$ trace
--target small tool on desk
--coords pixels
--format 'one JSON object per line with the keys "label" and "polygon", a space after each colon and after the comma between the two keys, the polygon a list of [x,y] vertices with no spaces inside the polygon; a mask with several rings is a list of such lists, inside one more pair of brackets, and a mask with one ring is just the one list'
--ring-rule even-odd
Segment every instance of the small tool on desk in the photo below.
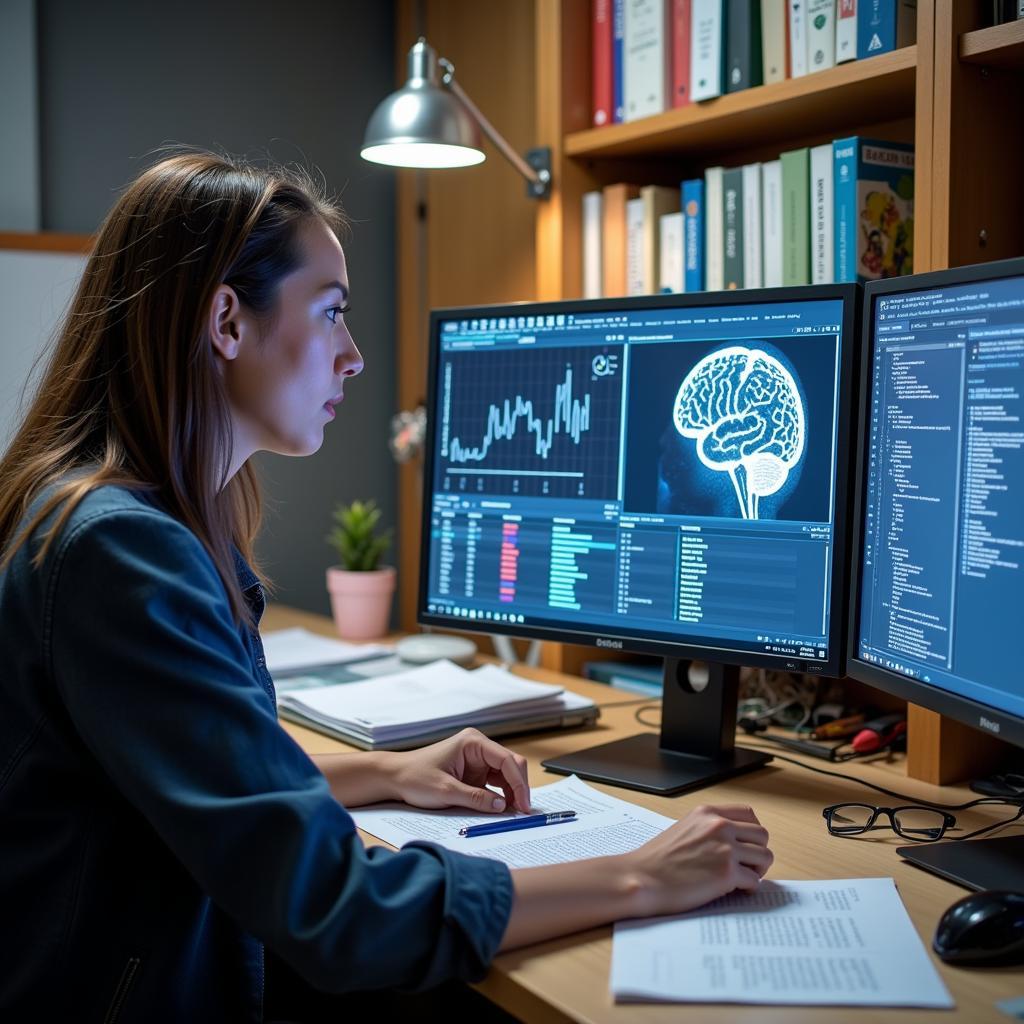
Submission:
{"label": "small tool on desk", "polygon": [[573,821],[576,817],[576,812],[571,810],[564,810],[555,812],[532,815],[464,827],[459,830],[459,835],[468,838],[528,828]]}

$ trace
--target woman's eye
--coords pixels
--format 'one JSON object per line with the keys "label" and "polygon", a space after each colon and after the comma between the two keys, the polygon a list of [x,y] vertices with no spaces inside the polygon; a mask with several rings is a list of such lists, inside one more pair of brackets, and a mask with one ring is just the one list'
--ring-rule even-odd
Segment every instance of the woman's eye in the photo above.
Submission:
{"label": "woman's eye", "polygon": [[345,305],[347,306],[333,306],[326,310],[325,313],[332,324],[336,323],[338,315],[343,315],[349,312],[351,306]]}

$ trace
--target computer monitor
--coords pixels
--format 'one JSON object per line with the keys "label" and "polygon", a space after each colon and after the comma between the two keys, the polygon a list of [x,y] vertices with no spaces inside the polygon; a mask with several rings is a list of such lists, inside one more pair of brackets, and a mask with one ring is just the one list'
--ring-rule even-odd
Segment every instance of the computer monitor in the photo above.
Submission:
{"label": "computer monitor", "polygon": [[[845,665],[848,457],[858,286],[830,286],[449,309],[432,312],[419,621],[423,624],[652,653],[666,657],[662,730],[544,763],[548,768],[654,792],[678,792],[760,766],[769,755],[734,747],[739,665],[841,676]],[[706,687],[691,663],[708,663]]]}
{"label": "computer monitor", "polygon": [[[859,445],[856,494],[850,676],[975,727],[986,734],[1024,746],[1024,684],[1021,673],[1021,595],[1024,584],[1024,259],[868,283],[865,297],[862,390],[867,420]],[[991,887],[998,874],[1024,892],[1024,836],[1020,838],[937,845],[910,856],[974,888]]]}

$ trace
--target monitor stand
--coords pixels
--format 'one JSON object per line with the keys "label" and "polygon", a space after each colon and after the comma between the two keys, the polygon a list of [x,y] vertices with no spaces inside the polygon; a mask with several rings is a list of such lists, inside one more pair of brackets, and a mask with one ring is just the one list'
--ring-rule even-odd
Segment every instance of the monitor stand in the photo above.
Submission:
{"label": "monitor stand", "polygon": [[917,844],[897,848],[897,853],[911,863],[969,889],[976,890],[1000,890],[1024,892],[1024,835],[1010,836],[952,842]]}
{"label": "monitor stand", "polygon": [[712,785],[742,773],[762,767],[772,759],[770,754],[735,747],[735,735],[739,681],[739,666],[708,664],[708,682],[703,687],[691,680],[691,660],[665,658],[661,734],[640,734],[541,762],[550,771],[661,795],[668,795]]}

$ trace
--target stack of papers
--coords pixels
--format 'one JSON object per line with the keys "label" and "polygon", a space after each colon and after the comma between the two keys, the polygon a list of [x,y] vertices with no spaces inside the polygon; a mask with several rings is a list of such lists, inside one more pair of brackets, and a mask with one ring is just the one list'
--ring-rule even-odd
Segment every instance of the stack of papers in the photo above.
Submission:
{"label": "stack of papers", "polygon": [[300,627],[269,632],[261,635],[267,669],[275,679],[297,671],[344,664],[382,656],[391,652],[391,647],[377,644],[353,644],[320,635]]}
{"label": "stack of papers", "polygon": [[518,731],[582,724],[595,720],[599,713],[593,702],[557,687],[526,680],[492,664],[469,672],[445,659],[417,669],[358,682],[308,687],[279,695],[280,715],[366,749],[408,749],[439,740],[470,725],[491,736]]}

